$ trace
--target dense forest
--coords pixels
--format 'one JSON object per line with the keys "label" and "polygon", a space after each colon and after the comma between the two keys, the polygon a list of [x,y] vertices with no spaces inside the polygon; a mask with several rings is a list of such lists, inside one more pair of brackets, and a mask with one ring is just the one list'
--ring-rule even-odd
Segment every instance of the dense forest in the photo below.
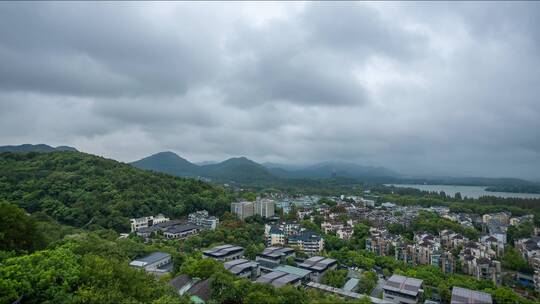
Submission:
{"label": "dense forest", "polygon": [[78,227],[84,227],[92,224],[125,232],[129,227],[129,218],[160,213],[174,217],[186,214],[197,209],[205,209],[214,214],[221,214],[229,209],[232,194],[224,189],[198,180],[181,178],[162,174],[144,171],[119,162],[92,155],[76,152],[31,153],[0,153],[0,198],[16,204],[31,213],[42,212],[62,223]]}

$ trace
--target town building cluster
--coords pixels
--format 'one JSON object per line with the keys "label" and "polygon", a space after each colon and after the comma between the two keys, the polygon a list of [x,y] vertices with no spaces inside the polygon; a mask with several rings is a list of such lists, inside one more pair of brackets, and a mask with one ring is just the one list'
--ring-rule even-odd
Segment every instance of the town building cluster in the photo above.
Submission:
{"label": "town building cluster", "polygon": [[201,210],[188,215],[188,221],[173,220],[160,214],[156,216],[147,216],[139,218],[130,219],[131,225],[131,232],[136,234],[141,237],[148,239],[159,234],[168,239],[184,239],[190,236],[196,235],[203,229],[215,229],[219,223],[219,219],[214,216],[210,216],[206,210]]}

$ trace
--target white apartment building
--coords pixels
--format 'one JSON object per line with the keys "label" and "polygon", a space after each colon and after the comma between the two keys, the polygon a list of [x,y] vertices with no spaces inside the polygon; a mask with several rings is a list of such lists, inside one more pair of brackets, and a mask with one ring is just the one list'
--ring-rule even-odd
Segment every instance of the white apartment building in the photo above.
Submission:
{"label": "white apartment building", "polygon": [[170,220],[170,219],[166,217],[161,214],[160,214],[156,216],[149,216],[138,218],[136,218],[130,219],[131,225],[131,232],[135,232],[143,228],[146,228],[154,225],[160,223],[166,222]]}

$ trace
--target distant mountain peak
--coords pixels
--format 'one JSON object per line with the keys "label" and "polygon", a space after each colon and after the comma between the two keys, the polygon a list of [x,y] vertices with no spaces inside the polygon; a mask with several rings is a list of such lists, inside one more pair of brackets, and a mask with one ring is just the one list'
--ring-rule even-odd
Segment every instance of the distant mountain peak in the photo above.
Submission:
{"label": "distant mountain peak", "polygon": [[197,175],[199,167],[196,165],[181,157],[175,153],[170,151],[164,151],[152,155],[131,163],[131,165],[141,169],[149,170],[166,173],[173,175],[180,176],[193,176]]}

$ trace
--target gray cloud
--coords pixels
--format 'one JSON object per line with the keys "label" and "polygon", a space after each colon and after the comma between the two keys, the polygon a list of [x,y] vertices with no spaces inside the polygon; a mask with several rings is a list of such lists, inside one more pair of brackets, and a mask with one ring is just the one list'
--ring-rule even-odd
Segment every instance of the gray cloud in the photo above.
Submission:
{"label": "gray cloud", "polygon": [[244,155],[259,161],[308,163],[326,160],[347,160],[364,164],[383,165],[405,173],[504,176],[540,178],[540,23],[540,4],[532,3],[340,3],[4,3],[0,3],[0,144],[36,143],[69,144],[88,152],[129,161],[163,150],[172,150],[194,161]]}

